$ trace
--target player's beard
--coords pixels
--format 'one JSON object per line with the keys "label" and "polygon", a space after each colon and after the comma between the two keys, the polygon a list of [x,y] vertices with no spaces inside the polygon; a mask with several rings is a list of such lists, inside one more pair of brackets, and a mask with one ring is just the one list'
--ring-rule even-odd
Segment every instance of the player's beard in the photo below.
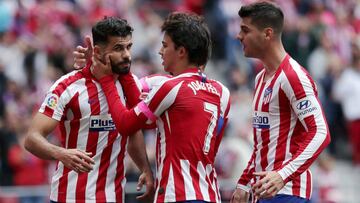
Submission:
{"label": "player's beard", "polygon": [[[131,60],[127,59],[123,60],[125,61],[116,64],[111,61],[111,64],[112,72],[116,74],[125,74],[129,73],[131,65]],[[125,64],[129,64],[125,67],[124,66]]]}

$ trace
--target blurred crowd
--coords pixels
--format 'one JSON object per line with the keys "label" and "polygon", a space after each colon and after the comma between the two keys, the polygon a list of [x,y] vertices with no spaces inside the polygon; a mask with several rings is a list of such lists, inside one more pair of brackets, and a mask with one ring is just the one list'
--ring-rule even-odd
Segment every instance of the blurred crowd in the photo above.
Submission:
{"label": "blurred crowd", "polygon": [[[28,128],[31,117],[38,108],[51,84],[64,74],[73,70],[73,51],[77,45],[83,44],[84,35],[91,35],[91,26],[97,21],[105,16],[117,16],[127,19],[134,28],[132,56],[132,72],[139,77],[163,71],[158,53],[161,45],[161,37],[160,26],[164,17],[171,11],[190,11],[203,15],[212,33],[213,49],[211,59],[205,70],[209,77],[221,80],[231,91],[232,107],[230,113],[229,125],[217,158],[218,175],[222,181],[223,199],[229,198],[237,180],[250,156],[252,145],[251,106],[254,77],[262,68],[258,61],[245,58],[242,53],[241,44],[234,38],[239,31],[239,18],[237,13],[241,5],[252,1],[248,0],[61,0],[0,0],[0,186],[18,185],[38,185],[47,184],[49,175],[54,167],[54,163],[39,160],[26,151],[21,144]],[[360,103],[360,3],[356,0],[276,0],[285,13],[285,30],[283,36],[283,42],[287,52],[310,72],[316,83],[332,136],[332,141],[326,153],[326,158],[321,157],[317,164],[315,177],[327,177],[331,172],[333,162],[339,159],[349,160],[360,169],[360,108],[356,106]],[[314,193],[314,202],[324,203],[338,202],[342,195],[336,193],[336,182],[323,182],[326,178],[317,178],[314,183],[318,186]],[[149,157],[153,161],[155,140],[153,131],[145,131]],[[128,167],[128,181],[137,180],[137,172],[130,161]],[[57,132],[53,132],[50,138],[54,143],[61,143]]]}

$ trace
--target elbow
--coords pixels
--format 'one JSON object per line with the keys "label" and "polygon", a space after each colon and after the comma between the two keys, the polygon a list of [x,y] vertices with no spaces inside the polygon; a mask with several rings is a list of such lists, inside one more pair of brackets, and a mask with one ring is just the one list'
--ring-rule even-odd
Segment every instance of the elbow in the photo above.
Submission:
{"label": "elbow", "polygon": [[24,148],[31,153],[33,153],[33,142],[34,144],[32,132],[29,132],[26,136],[24,142]]}

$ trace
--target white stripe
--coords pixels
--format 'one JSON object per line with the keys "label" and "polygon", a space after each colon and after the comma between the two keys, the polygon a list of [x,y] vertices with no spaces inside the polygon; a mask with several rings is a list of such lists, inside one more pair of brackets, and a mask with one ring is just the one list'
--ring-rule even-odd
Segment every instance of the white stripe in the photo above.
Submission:
{"label": "white stripe", "polygon": [[[160,145],[159,148],[160,148],[158,154],[159,152],[160,159],[157,167],[156,176],[158,183],[157,188],[155,194],[154,200],[156,201],[157,199],[160,186],[160,182],[162,178],[162,174],[164,165],[165,152],[166,148],[165,135],[164,124],[162,120],[158,118],[157,123],[157,130],[160,132],[156,135],[159,136],[157,139],[160,139],[159,144]],[[159,159],[155,160],[158,161],[158,160]]]}
{"label": "white stripe", "polygon": [[166,123],[167,121],[169,131],[171,135],[171,128],[170,119],[169,118],[168,111],[165,111]]}
{"label": "white stripe", "polygon": [[217,174],[215,169],[213,170],[214,174],[214,184],[217,189],[216,192],[217,198],[217,202],[221,203],[221,198],[219,186],[217,180]]}
{"label": "white stripe", "polygon": [[[168,93],[162,100],[159,104],[156,109],[153,113],[157,116],[159,117],[165,110],[173,104],[175,100],[180,88],[182,85],[183,81],[181,81],[168,92]],[[157,91],[153,91],[148,94],[152,96],[148,96],[144,101],[148,106],[150,102]]]}
{"label": "white stripe", "polygon": [[196,199],[196,195],[194,187],[192,182],[192,178],[190,174],[190,164],[188,160],[180,160],[181,169],[182,175],[184,179],[185,189],[186,200],[194,200]]}
{"label": "white stripe", "polygon": [[52,177],[51,184],[51,190],[50,199],[54,201],[57,201],[58,197],[59,181],[60,177],[62,176],[63,170],[64,168],[62,163],[60,162],[58,162],[58,166],[57,169],[54,173]]}
{"label": "white stripe", "polygon": [[164,201],[167,202],[172,202],[176,201],[175,192],[175,185],[174,181],[172,165],[170,165],[169,177],[167,183],[165,194],[165,198]]}
{"label": "white stripe", "polygon": [[219,84],[222,88],[222,92],[220,102],[220,110],[221,108],[220,116],[223,117],[224,117],[225,112],[229,102],[230,97],[230,93],[229,91],[222,83],[218,82]]}
{"label": "white stripe", "polygon": [[215,186],[213,181],[210,179],[210,175],[213,170],[213,166],[212,168],[211,164],[207,164],[206,167],[206,172],[208,180],[208,181],[210,184],[211,188],[215,194],[216,195],[215,199],[219,198],[217,196],[216,190],[216,186]]}
{"label": "white stripe", "polygon": [[206,182],[207,175],[204,167],[202,163],[203,162],[198,162],[197,169],[199,176],[199,183],[201,192],[204,199],[204,201],[210,201],[209,192],[208,193],[209,186],[207,180]]}
{"label": "white stripe", "polygon": [[306,178],[307,174],[306,171],[300,175],[300,196],[305,197],[306,197],[306,191],[307,177]]}
{"label": "white stripe", "polygon": [[[312,173],[310,169],[307,170],[309,174],[309,179],[308,182],[309,180],[311,184],[310,185],[310,189],[309,187],[310,191],[310,198],[312,195],[313,189],[312,185],[313,187],[313,182]],[[307,186],[306,184],[306,189],[308,189]]]}
{"label": "white stripe", "polygon": [[106,195],[107,201],[114,201],[116,200],[115,189],[115,174],[117,173],[116,169],[118,164],[123,164],[122,162],[118,163],[117,160],[118,157],[121,150],[125,150],[121,148],[121,141],[123,137],[122,137],[118,135],[118,136],[112,145],[113,145],[110,160],[110,162],[107,174],[105,189],[105,193]]}
{"label": "white stripe", "polygon": [[[274,94],[272,95],[277,97],[273,98],[271,103],[269,105],[269,118],[273,118],[274,119],[269,119],[270,124],[269,135],[269,141],[270,141],[268,145],[269,150],[267,156],[268,166],[267,164],[266,171],[270,171],[274,170],[274,163],[276,155],[276,148],[278,145],[278,140],[280,133],[280,126],[281,122],[280,119],[280,115],[277,115],[271,112],[277,112],[276,108],[277,109],[279,109],[279,99],[278,94]],[[279,83],[275,83],[272,89],[273,92],[279,92]],[[268,87],[266,85],[265,89]]]}

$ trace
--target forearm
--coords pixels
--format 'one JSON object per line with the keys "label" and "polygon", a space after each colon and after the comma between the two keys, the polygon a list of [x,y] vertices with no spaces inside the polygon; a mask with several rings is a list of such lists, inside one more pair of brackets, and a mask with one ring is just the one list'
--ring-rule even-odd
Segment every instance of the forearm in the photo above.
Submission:
{"label": "forearm", "polygon": [[253,176],[252,174],[254,173],[254,167],[253,165],[256,151],[254,150],[252,154],[251,159],[249,161],[247,166],[243,172],[237,184],[237,188],[239,188],[245,191],[249,192],[250,188],[251,190],[250,181]]}
{"label": "forearm", "polygon": [[30,152],[36,156],[42,159],[52,160],[53,159],[58,160],[59,153],[60,154],[63,149],[63,148],[60,147],[50,143],[47,139],[38,132],[30,132],[27,137],[25,141],[25,148]]}
{"label": "forearm", "polygon": [[134,162],[141,172],[151,172],[151,169],[146,151],[146,148],[144,138],[142,133],[141,132],[140,130],[133,135],[129,137],[129,141],[127,150],[131,158]]}
{"label": "forearm", "polygon": [[106,97],[109,107],[110,113],[117,129],[120,133],[126,135],[130,135],[141,129],[144,125],[147,119],[144,115],[136,115],[133,109],[129,110],[123,105],[117,92],[115,85],[111,76],[106,76],[99,80]]}
{"label": "forearm", "polygon": [[128,108],[132,108],[138,104],[141,100],[140,99],[140,91],[136,84],[134,77],[130,72],[129,74],[121,75],[119,76],[119,80],[123,89],[126,100],[127,106]]}

